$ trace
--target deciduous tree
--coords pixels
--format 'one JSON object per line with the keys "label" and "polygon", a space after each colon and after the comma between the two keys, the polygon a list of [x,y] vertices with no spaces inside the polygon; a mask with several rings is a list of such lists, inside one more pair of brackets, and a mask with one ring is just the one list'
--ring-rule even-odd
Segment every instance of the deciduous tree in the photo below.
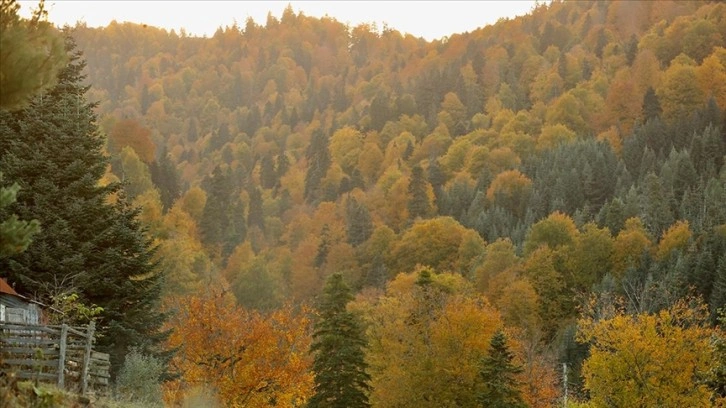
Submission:
{"label": "deciduous tree", "polygon": [[585,388],[589,391],[591,402],[595,407],[617,406],[623,407],[684,406],[709,406],[710,393],[705,384],[699,383],[698,378],[706,373],[716,362],[710,343],[712,332],[706,324],[707,313],[705,305],[689,306],[686,301],[680,301],[672,307],[654,314],[628,315],[618,310],[610,317],[599,320],[586,319],[581,321],[578,336],[579,341],[591,343],[590,354],[582,368]]}
{"label": "deciduous tree", "polygon": [[307,352],[310,342],[310,322],[306,315],[306,310],[295,312],[292,307],[287,306],[265,315],[236,306],[230,293],[225,290],[211,289],[206,294],[178,298],[168,303],[174,312],[168,326],[173,331],[168,340],[168,347],[177,351],[170,363],[170,370],[180,377],[167,384],[167,403],[179,403],[185,394],[197,387],[215,388],[218,397],[225,407],[267,407],[271,405],[292,408],[302,406],[312,393],[313,377],[310,371],[311,359]]}

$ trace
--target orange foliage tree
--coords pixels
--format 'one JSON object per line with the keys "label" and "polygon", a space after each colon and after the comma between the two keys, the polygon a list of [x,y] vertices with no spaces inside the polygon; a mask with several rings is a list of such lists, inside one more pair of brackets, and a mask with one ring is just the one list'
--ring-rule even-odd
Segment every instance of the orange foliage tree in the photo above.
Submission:
{"label": "orange foliage tree", "polygon": [[156,147],[151,138],[151,131],[142,125],[135,119],[123,119],[115,123],[109,135],[109,145],[111,151],[115,153],[120,151],[126,146],[130,146],[138,155],[143,162],[148,164],[154,161]]}
{"label": "orange foliage tree", "polygon": [[174,313],[168,324],[172,332],[168,340],[168,348],[177,351],[170,363],[170,369],[178,374],[179,378],[166,384],[165,397],[168,403],[178,404],[191,389],[198,387],[215,391],[220,402],[226,407],[266,407],[272,405],[284,407],[294,407],[302,405],[312,393],[313,377],[310,371],[311,361],[308,351],[311,342],[310,325],[306,309],[296,313],[291,307],[284,307],[267,315],[241,308],[235,305],[231,294],[213,290],[205,296],[192,296],[180,299],[172,307]]}

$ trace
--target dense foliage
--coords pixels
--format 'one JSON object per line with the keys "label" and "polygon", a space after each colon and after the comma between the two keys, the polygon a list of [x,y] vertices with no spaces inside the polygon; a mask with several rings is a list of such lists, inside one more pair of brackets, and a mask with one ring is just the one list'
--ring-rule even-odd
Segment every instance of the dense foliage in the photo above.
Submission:
{"label": "dense foliage", "polygon": [[56,298],[77,292],[83,303],[101,307],[103,312],[98,321],[99,349],[110,353],[114,369],[118,369],[131,345],[145,351],[155,351],[162,334],[158,331],[163,321],[163,315],[158,307],[162,277],[155,271],[152,245],[137,217],[139,210],[131,206],[116,183],[105,185],[99,184],[106,170],[107,161],[102,151],[104,141],[95,124],[94,104],[87,101],[84,95],[89,88],[82,84],[84,63],[72,40],[68,40],[67,46],[70,62],[59,74],[57,84],[47,92],[35,96],[26,107],[14,112],[0,111],[0,163],[7,181],[20,185],[16,202],[6,208],[23,219],[37,219],[42,228],[25,251],[0,259],[4,277],[21,293],[33,295],[46,304],[52,304]]}
{"label": "dense foliage", "polygon": [[[294,306],[315,302],[330,275],[350,286],[358,297],[339,313],[361,312],[372,406],[476,406],[494,363],[509,371],[511,380],[496,386],[535,408],[555,405],[566,383],[570,398],[597,407],[613,400],[624,406],[719,404],[724,399],[723,365],[706,357],[722,355],[723,333],[718,317],[726,302],[726,7],[722,2],[558,1],[535,7],[529,15],[430,42],[371,24],[349,27],[331,18],[311,18],[288,7],[280,17],[221,28],[209,39],[127,23],[92,29],[81,24],[70,30],[88,60],[89,100],[97,100],[100,134],[96,132],[79,84],[36,98],[27,109],[34,114],[1,112],[6,138],[0,140],[5,185],[19,184],[18,203],[6,208],[24,220],[39,219],[43,230],[23,255],[40,280],[16,263],[9,265],[14,283],[37,293],[91,261],[90,272],[103,260],[120,260],[114,251],[85,256],[103,236],[104,213],[114,207],[113,236],[136,241],[134,263],[114,270],[108,287],[85,292],[88,300],[109,309],[104,318],[123,320],[117,298],[107,296],[123,276],[144,277],[125,281],[132,292],[140,285],[151,300],[161,273],[164,308],[175,314],[166,326],[174,332],[167,345],[178,352],[170,367],[184,379],[167,384],[167,401],[178,402],[201,386],[225,405],[303,403],[315,392],[308,359],[296,354],[310,341],[305,313],[294,314]],[[648,380],[632,378],[627,344],[636,344],[656,360],[664,356],[647,346],[680,347],[679,358],[657,364]],[[268,345],[285,338],[298,365],[265,371],[271,380],[255,386],[249,373],[287,356]],[[84,159],[83,142],[92,153],[87,164],[67,167],[81,178],[64,190],[53,187],[53,178],[68,179],[60,165]],[[673,383],[659,395],[647,393],[649,382]],[[83,272],[72,283],[82,288],[95,273]],[[79,216],[60,223],[48,215],[69,212]],[[284,380],[291,371],[302,376],[295,387]],[[227,341],[244,352],[227,356]],[[73,196],[96,200],[92,210]],[[110,167],[101,156],[104,134]],[[85,238],[79,241],[67,238],[75,230]],[[67,260],[51,270],[49,260]],[[495,333],[507,333],[506,346]],[[557,374],[565,363],[567,379]],[[215,365],[206,377],[199,370]],[[80,132],[91,137],[69,140]],[[115,182],[124,180],[118,196]]]}

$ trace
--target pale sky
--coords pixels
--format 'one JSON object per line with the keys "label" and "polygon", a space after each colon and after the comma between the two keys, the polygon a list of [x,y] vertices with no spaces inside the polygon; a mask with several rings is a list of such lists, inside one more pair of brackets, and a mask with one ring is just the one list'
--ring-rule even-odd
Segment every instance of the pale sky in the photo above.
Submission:
{"label": "pale sky", "polygon": [[[75,25],[76,21],[84,21],[90,27],[106,26],[114,19],[119,22],[128,21],[178,31],[182,26],[189,35],[212,36],[218,27],[231,26],[236,20],[242,28],[249,16],[258,24],[264,26],[269,12],[279,19],[287,5],[291,4],[296,14],[301,11],[304,15],[314,17],[328,16],[352,26],[362,23],[376,23],[380,29],[385,22],[392,29],[430,40],[468,31],[494,23],[500,18],[511,18],[529,13],[535,4],[533,0],[502,1],[281,1],[92,1],[46,0],[50,21],[59,26],[66,24]],[[27,17],[38,1],[21,1],[21,15]]]}

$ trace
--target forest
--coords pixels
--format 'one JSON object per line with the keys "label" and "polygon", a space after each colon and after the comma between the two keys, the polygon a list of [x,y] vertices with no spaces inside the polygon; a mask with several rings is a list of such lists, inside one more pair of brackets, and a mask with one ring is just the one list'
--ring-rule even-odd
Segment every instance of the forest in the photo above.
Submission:
{"label": "forest", "polygon": [[[726,4],[716,1],[554,1],[534,7],[529,14],[430,42],[374,23],[351,27],[329,17],[313,18],[288,6],[281,17],[219,28],[212,37],[198,37],[145,25],[113,22],[102,29],[79,24],[56,30],[44,24],[42,7],[32,21],[12,17],[13,0],[2,0],[2,49],[13,41],[22,52],[0,51],[3,60],[0,111],[0,273],[16,290],[63,311],[72,323],[97,322],[100,349],[110,352],[115,390],[147,406],[302,407],[726,407]],[[38,82],[16,79],[31,91],[24,95],[8,84],[32,55],[35,39],[58,61]],[[25,26],[47,37],[17,40]],[[135,383],[152,387],[134,394]]]}

